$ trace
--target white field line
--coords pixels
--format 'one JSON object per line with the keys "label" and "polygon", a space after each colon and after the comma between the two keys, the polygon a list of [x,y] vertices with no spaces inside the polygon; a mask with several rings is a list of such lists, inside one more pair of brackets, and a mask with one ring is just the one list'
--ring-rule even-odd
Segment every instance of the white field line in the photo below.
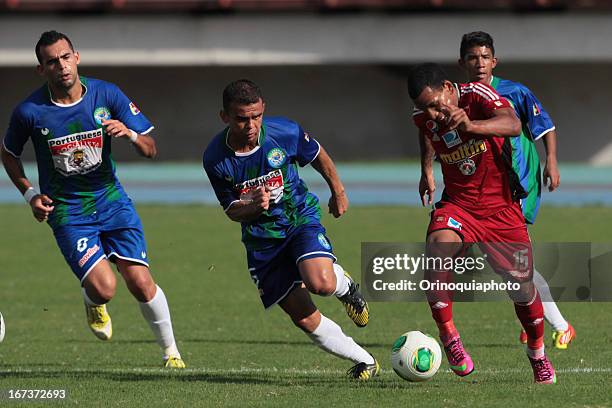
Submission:
{"label": "white field line", "polygon": [[[110,368],[90,369],[58,367],[57,369],[43,368],[36,368],[32,369],[26,368],[9,369],[5,368],[0,369],[0,374],[21,373],[29,373],[33,374],[40,373],[56,373],[60,371],[64,373],[102,373],[119,374],[126,373],[179,375],[182,374],[210,374],[214,375],[233,374],[248,374],[307,375],[343,375],[347,372],[343,370],[313,369],[278,369],[273,367],[269,368],[250,368],[246,367],[222,369],[204,368],[187,368],[179,370],[169,370],[161,368]],[[612,368],[604,367],[570,367],[555,369],[556,373],[563,374],[589,374],[612,373]],[[476,369],[475,373],[490,374],[498,374],[523,373],[528,371],[528,365],[524,368],[486,369],[480,370]],[[439,372],[443,374],[451,374],[450,369],[446,369]],[[392,370],[386,368],[382,373],[392,373]]]}

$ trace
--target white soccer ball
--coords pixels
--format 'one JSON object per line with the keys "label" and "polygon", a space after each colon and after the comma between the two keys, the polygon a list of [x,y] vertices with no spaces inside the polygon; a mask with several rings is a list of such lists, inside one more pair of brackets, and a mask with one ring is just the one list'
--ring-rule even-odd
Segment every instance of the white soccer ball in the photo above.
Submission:
{"label": "white soccer ball", "polygon": [[5,334],[5,323],[2,315],[0,312],[0,342],[2,342],[4,338]]}
{"label": "white soccer ball", "polygon": [[434,338],[419,331],[411,331],[403,334],[395,341],[392,347],[391,362],[394,371],[403,379],[414,382],[420,382],[428,380],[435,375],[441,365],[442,355],[441,349],[438,343]]}

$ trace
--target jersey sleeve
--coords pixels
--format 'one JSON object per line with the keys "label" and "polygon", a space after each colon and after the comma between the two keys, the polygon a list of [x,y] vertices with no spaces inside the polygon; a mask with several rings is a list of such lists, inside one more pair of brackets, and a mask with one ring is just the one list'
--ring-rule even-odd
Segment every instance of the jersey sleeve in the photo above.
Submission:
{"label": "jersey sleeve", "polygon": [[210,163],[204,158],[203,166],[218,200],[224,211],[228,210],[232,203],[238,201],[239,197],[235,191],[231,182],[226,180],[222,175],[218,168]]}
{"label": "jersey sleeve", "polygon": [[301,167],[305,166],[315,160],[318,155],[320,151],[320,144],[311,136],[306,132],[298,125],[298,133],[296,153],[296,158],[298,163]]}
{"label": "jersey sleeve", "polygon": [[491,117],[496,110],[506,108],[513,109],[511,103],[507,100],[499,95],[493,88],[487,85],[479,83],[472,83],[473,91],[471,94],[474,99],[480,106],[484,115]]}
{"label": "jersey sleeve", "polygon": [[12,155],[17,158],[21,156],[25,144],[31,135],[33,129],[32,122],[28,116],[23,111],[22,106],[18,106],[14,111],[11,117],[7,131],[3,141],[4,149]]}
{"label": "jersey sleeve", "polygon": [[522,97],[523,95],[519,108],[522,121],[526,123],[530,131],[533,140],[538,140],[550,131],[555,129],[555,125],[547,112],[543,108],[541,104],[534,94],[528,88],[523,88]]}
{"label": "jersey sleeve", "polygon": [[111,106],[112,114],[112,118],[119,120],[130,129],[140,134],[148,134],[154,127],[146,117],[130,99],[114,84],[109,84],[107,91],[107,96]]}

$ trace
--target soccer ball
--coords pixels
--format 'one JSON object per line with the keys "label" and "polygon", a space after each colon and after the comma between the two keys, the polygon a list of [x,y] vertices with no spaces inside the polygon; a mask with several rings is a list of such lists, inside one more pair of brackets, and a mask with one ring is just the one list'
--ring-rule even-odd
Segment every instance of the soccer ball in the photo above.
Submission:
{"label": "soccer ball", "polygon": [[394,371],[403,379],[414,382],[421,382],[430,379],[438,370],[440,366],[442,358],[442,354],[441,349],[438,343],[434,338],[419,331],[411,331],[403,334],[395,341],[392,347],[391,362]]}
{"label": "soccer ball", "polygon": [[5,334],[5,325],[2,314],[0,312],[0,342],[2,342],[4,338]]}

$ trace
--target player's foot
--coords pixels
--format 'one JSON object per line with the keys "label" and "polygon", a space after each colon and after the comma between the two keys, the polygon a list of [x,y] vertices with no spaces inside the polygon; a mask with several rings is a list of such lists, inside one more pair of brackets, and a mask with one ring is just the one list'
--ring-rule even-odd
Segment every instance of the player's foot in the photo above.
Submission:
{"label": "player's foot", "polygon": [[568,321],[568,329],[565,331],[554,331],[552,336],[553,340],[553,345],[555,348],[564,350],[568,348],[568,346],[576,336],[575,330]]}
{"label": "player's foot", "polygon": [[556,383],[556,376],[554,368],[552,364],[546,355],[540,359],[532,359],[530,356],[529,359],[533,370],[534,376],[534,382],[537,384],[552,384]]}
{"label": "player's foot", "polygon": [[169,357],[164,357],[163,362],[163,364],[164,368],[168,368],[175,369],[185,368],[186,366],[184,362],[181,357],[173,356]]}
{"label": "player's foot", "polygon": [[448,342],[444,347],[445,353],[449,362],[450,367],[454,373],[460,376],[466,376],[473,372],[474,368],[473,362],[469,354],[465,350],[463,345],[459,337],[455,337]]}
{"label": "player's foot", "polygon": [[527,344],[528,339],[527,334],[524,329],[521,329],[521,331],[519,337],[519,342],[522,344]]}
{"label": "player's foot", "polygon": [[106,306],[107,305],[93,306],[85,305],[88,323],[91,330],[95,336],[102,340],[110,340],[112,336],[112,324],[110,316],[107,311]]}
{"label": "player's foot", "polygon": [[357,364],[350,368],[347,372],[347,376],[356,380],[365,381],[369,380],[380,373],[380,366],[377,360],[374,358],[374,363],[370,364],[363,362]]}
{"label": "player's foot", "polygon": [[368,305],[359,290],[359,285],[355,283],[351,276],[345,271],[344,273],[349,282],[349,289],[346,294],[338,298],[344,305],[348,315],[358,327],[364,327],[368,324],[369,318],[369,312]]}

